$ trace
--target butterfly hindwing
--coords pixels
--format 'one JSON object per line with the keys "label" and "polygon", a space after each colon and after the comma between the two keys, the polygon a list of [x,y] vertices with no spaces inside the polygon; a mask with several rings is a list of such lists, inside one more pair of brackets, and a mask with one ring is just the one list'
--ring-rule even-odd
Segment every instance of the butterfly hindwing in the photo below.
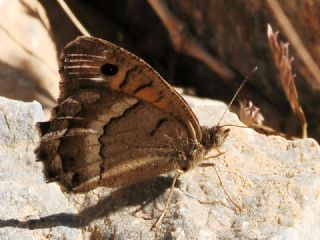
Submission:
{"label": "butterfly hindwing", "polygon": [[188,133],[186,127],[171,116],[145,102],[124,94],[111,90],[95,88],[91,89],[83,89],[66,99],[54,110],[55,114],[50,126],[44,134],[37,152],[45,165],[45,174],[48,180],[55,180],[61,183],[66,189],[76,191],[87,191],[100,185],[115,187],[127,185],[179,168],[178,162],[185,157],[183,153],[184,148],[188,142]]}

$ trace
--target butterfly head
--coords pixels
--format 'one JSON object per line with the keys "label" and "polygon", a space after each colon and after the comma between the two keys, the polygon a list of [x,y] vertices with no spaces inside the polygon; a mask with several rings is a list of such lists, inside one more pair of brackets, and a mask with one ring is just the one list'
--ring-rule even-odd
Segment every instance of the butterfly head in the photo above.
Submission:
{"label": "butterfly head", "polygon": [[187,148],[185,151],[186,155],[182,154],[182,157],[180,157],[179,165],[181,170],[186,171],[198,165],[200,160],[202,162],[206,154],[213,148],[221,146],[230,132],[230,128],[225,128],[222,126],[216,126],[211,128],[205,127],[201,127],[202,134],[202,138],[201,142],[195,141],[191,141],[187,144]]}
{"label": "butterfly head", "polygon": [[203,127],[201,128],[202,134],[202,138],[201,143],[204,147],[206,151],[207,152],[211,150],[213,148],[221,146],[224,142],[226,138],[229,134],[230,130],[229,128],[225,128],[222,126],[218,126],[220,125],[209,128],[207,127]]}

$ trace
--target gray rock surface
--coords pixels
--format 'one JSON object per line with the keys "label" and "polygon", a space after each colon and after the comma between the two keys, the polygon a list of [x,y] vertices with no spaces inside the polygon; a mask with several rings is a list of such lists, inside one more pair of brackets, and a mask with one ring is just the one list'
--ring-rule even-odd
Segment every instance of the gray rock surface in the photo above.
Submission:
{"label": "gray rock surface", "polygon": [[[220,185],[215,171],[213,167],[196,168],[182,175],[176,185],[168,212],[159,228],[151,231],[150,228],[160,214],[170,188],[173,174],[167,174],[126,188],[118,189],[98,188],[86,194],[63,194],[56,183],[46,184],[43,179],[41,163],[35,162],[33,151],[39,139],[34,128],[34,123],[43,119],[40,105],[36,103],[25,103],[0,98],[0,239],[176,239],[319,239],[320,233],[320,148],[317,142],[312,139],[289,141],[281,137],[261,135],[250,129],[231,127],[230,135],[220,150],[225,154],[208,161],[216,163],[224,185],[233,199],[242,206],[242,211],[238,212],[235,207],[229,200]],[[218,102],[187,97],[187,100],[193,108],[202,125],[215,126],[227,106]],[[242,125],[236,115],[228,112],[221,123]],[[218,154],[215,149],[211,155]]]}
{"label": "gray rock surface", "polygon": [[43,112],[40,104],[35,102],[27,103],[7,99],[0,96],[0,239],[82,239],[81,229],[70,228],[62,224],[56,224],[46,225],[45,220],[42,224],[41,219],[63,213],[74,213],[75,209],[69,206],[67,199],[56,184],[45,184],[42,172],[42,164],[36,161],[33,152],[39,138],[35,130],[35,122],[43,120]]}

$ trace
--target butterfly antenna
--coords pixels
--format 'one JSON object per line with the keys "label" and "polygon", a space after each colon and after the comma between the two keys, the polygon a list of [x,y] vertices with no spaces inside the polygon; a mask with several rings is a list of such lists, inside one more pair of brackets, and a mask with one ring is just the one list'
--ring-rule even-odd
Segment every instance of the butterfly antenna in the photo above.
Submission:
{"label": "butterfly antenna", "polygon": [[233,97],[229,103],[227,108],[226,108],[219,121],[217,125],[218,127],[220,124],[220,123],[228,110],[229,110],[231,106],[238,94],[245,84],[252,76],[256,71],[258,68],[256,65],[249,73],[246,77],[242,82],[235,93]]}

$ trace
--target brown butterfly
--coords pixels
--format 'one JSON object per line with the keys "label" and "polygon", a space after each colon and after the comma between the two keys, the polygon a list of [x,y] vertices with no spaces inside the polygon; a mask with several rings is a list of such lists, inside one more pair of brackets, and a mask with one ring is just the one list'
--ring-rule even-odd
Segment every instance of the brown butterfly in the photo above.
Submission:
{"label": "brown butterfly", "polygon": [[36,150],[37,158],[44,163],[45,176],[48,181],[57,181],[66,191],[83,192],[88,191],[98,186],[120,187],[130,185],[159,175],[174,170],[180,170],[187,171],[200,163],[211,149],[221,144],[229,133],[229,129],[222,130],[220,126],[209,128],[200,126],[197,118],[183,98],[167,83],[160,76],[157,72],[141,59],[129,52],[109,42],[94,37],[78,37],[64,48],[60,58],[60,70],[61,78],[58,105],[53,109],[50,121],[38,123],[38,128],[42,136],[40,144]]}

